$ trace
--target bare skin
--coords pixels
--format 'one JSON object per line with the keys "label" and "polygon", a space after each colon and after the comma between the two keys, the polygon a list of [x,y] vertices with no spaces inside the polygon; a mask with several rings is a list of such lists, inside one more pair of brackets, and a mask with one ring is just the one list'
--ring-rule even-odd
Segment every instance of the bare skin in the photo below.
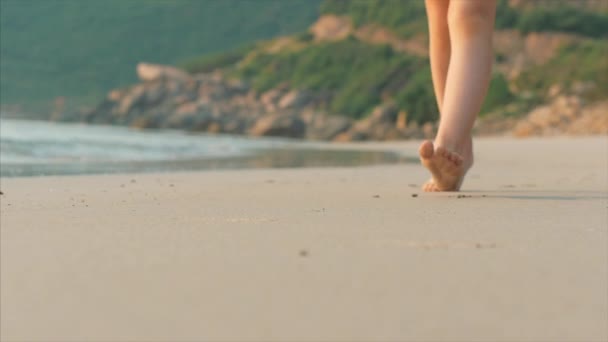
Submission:
{"label": "bare skin", "polygon": [[419,154],[422,164],[430,171],[432,178],[422,188],[426,191],[459,191],[465,175],[473,163],[473,148],[471,132],[475,120],[480,110],[488,88],[491,75],[493,57],[492,48],[492,37],[496,8],[496,0],[425,0],[429,22],[431,65],[434,89],[441,115],[439,129],[434,142],[426,141],[420,146]]}

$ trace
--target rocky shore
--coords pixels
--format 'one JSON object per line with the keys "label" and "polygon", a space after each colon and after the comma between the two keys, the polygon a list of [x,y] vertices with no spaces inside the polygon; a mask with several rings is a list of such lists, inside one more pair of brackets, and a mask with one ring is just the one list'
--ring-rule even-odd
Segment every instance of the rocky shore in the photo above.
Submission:
{"label": "rocky shore", "polygon": [[[174,67],[142,63],[137,66],[137,73],[141,82],[125,89],[112,90],[96,108],[76,114],[55,116],[54,120],[121,125],[144,129],[175,129],[216,134],[284,137],[328,141],[393,140],[433,138],[438,124],[430,123],[421,126],[407,121],[407,114],[389,102],[376,107],[369,116],[360,120],[338,115],[328,115],[323,109],[327,101],[327,95],[292,89],[284,85],[259,94],[244,81],[227,77],[219,71],[203,74],[191,75]],[[608,100],[587,105],[576,95],[564,93],[559,89],[553,89],[548,104],[538,106],[527,115],[518,117],[490,116],[480,119],[475,126],[475,133],[479,135],[513,135],[520,136],[574,134],[608,134]]]}
{"label": "rocky shore", "polygon": [[345,116],[327,115],[322,109],[326,100],[323,94],[314,94],[306,91],[292,90],[284,85],[260,94],[256,93],[246,82],[225,77],[220,71],[206,74],[190,75],[174,67],[142,63],[137,66],[138,77],[142,82],[129,88],[111,91],[95,109],[80,114],[57,119],[76,120],[91,123],[124,125],[137,128],[160,128],[181,129],[198,132],[259,136],[275,136],[328,141],[332,140],[343,141],[400,139],[431,137],[434,130],[434,124],[428,124],[421,128],[416,125],[406,125],[406,113],[398,110],[396,106],[389,104],[378,106],[368,118],[357,121]]}

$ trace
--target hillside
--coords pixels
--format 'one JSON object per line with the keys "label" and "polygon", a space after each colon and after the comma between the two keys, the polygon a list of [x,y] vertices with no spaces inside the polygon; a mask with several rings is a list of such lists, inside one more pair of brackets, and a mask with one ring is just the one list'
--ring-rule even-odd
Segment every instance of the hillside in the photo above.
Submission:
{"label": "hillside", "polygon": [[[114,91],[93,111],[84,114],[83,121],[131,125],[144,128],[166,127],[218,133],[289,136],[328,140],[388,139],[432,136],[438,117],[429,68],[427,26],[422,2],[369,0],[325,0],[321,5],[319,18],[306,31],[269,40],[264,40],[225,52],[204,55],[178,64],[191,75],[160,66],[140,65],[141,84]],[[608,118],[603,114],[608,91],[608,9],[594,1],[552,1],[550,7],[544,2],[500,0],[494,41],[495,59],[493,77],[477,128],[478,133],[495,133],[520,127],[521,134],[549,132],[608,132]],[[534,120],[521,125],[529,114]]]}
{"label": "hillside", "polygon": [[[422,123],[436,120],[437,114],[426,53],[427,29],[423,2],[371,0],[367,1],[345,0],[326,0],[321,5],[321,17],[308,33],[280,40],[260,43],[256,47],[227,54],[203,57],[196,63],[182,64],[184,68],[194,73],[220,68],[229,74],[250,82],[257,91],[263,92],[283,84],[299,89],[327,93],[329,98],[326,109],[331,113],[360,118],[369,114],[374,107],[387,100],[395,101],[399,107],[410,113],[409,119]],[[592,82],[596,86],[584,96],[590,100],[596,100],[608,93],[608,71],[606,55],[608,38],[608,13],[594,1],[552,1],[552,7],[543,6],[541,1],[534,7],[521,1],[511,7],[507,1],[501,1],[497,19],[496,48],[496,70],[483,112],[487,114],[505,105],[518,102],[523,110],[542,101],[548,88],[558,83],[566,87],[576,82]]]}
{"label": "hillside", "polygon": [[249,42],[304,30],[317,17],[320,0],[296,0],[284,1],[264,0],[248,1],[232,0],[210,1],[134,1],[112,0],[82,1],[43,1],[1,0],[0,5],[0,98],[2,104],[49,104],[55,97],[66,96],[69,102],[94,103],[112,88],[128,85],[137,81],[132,66],[143,60],[157,63],[174,64],[192,56],[230,49]]}

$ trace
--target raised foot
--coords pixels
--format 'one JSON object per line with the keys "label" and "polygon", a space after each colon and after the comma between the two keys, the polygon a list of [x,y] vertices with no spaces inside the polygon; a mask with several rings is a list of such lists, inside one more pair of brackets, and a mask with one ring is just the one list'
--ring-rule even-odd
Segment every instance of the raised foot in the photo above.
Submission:
{"label": "raised foot", "polygon": [[423,190],[428,192],[451,191],[457,191],[459,190],[466,172],[463,157],[457,153],[449,151],[441,146],[435,147],[431,141],[425,141],[420,147],[419,151],[420,159],[423,165],[431,172],[432,178],[423,186]]}

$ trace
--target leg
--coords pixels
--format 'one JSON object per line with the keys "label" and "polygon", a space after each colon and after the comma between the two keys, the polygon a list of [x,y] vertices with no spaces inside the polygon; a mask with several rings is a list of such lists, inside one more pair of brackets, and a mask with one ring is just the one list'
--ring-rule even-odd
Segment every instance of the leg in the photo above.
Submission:
{"label": "leg", "polygon": [[425,3],[428,20],[430,43],[430,60],[432,75],[433,85],[439,110],[441,112],[443,103],[444,93],[450,58],[451,48],[448,24],[448,8],[451,0],[426,0]]}
{"label": "leg", "polygon": [[424,187],[428,191],[455,191],[459,189],[466,172],[473,162],[471,135],[472,127],[483,102],[490,81],[492,62],[492,39],[496,8],[496,0],[452,0],[448,10],[448,22],[451,44],[451,54],[441,112],[440,126],[434,144],[428,141],[422,144],[420,151],[421,162],[428,168],[432,175],[432,182]]}

